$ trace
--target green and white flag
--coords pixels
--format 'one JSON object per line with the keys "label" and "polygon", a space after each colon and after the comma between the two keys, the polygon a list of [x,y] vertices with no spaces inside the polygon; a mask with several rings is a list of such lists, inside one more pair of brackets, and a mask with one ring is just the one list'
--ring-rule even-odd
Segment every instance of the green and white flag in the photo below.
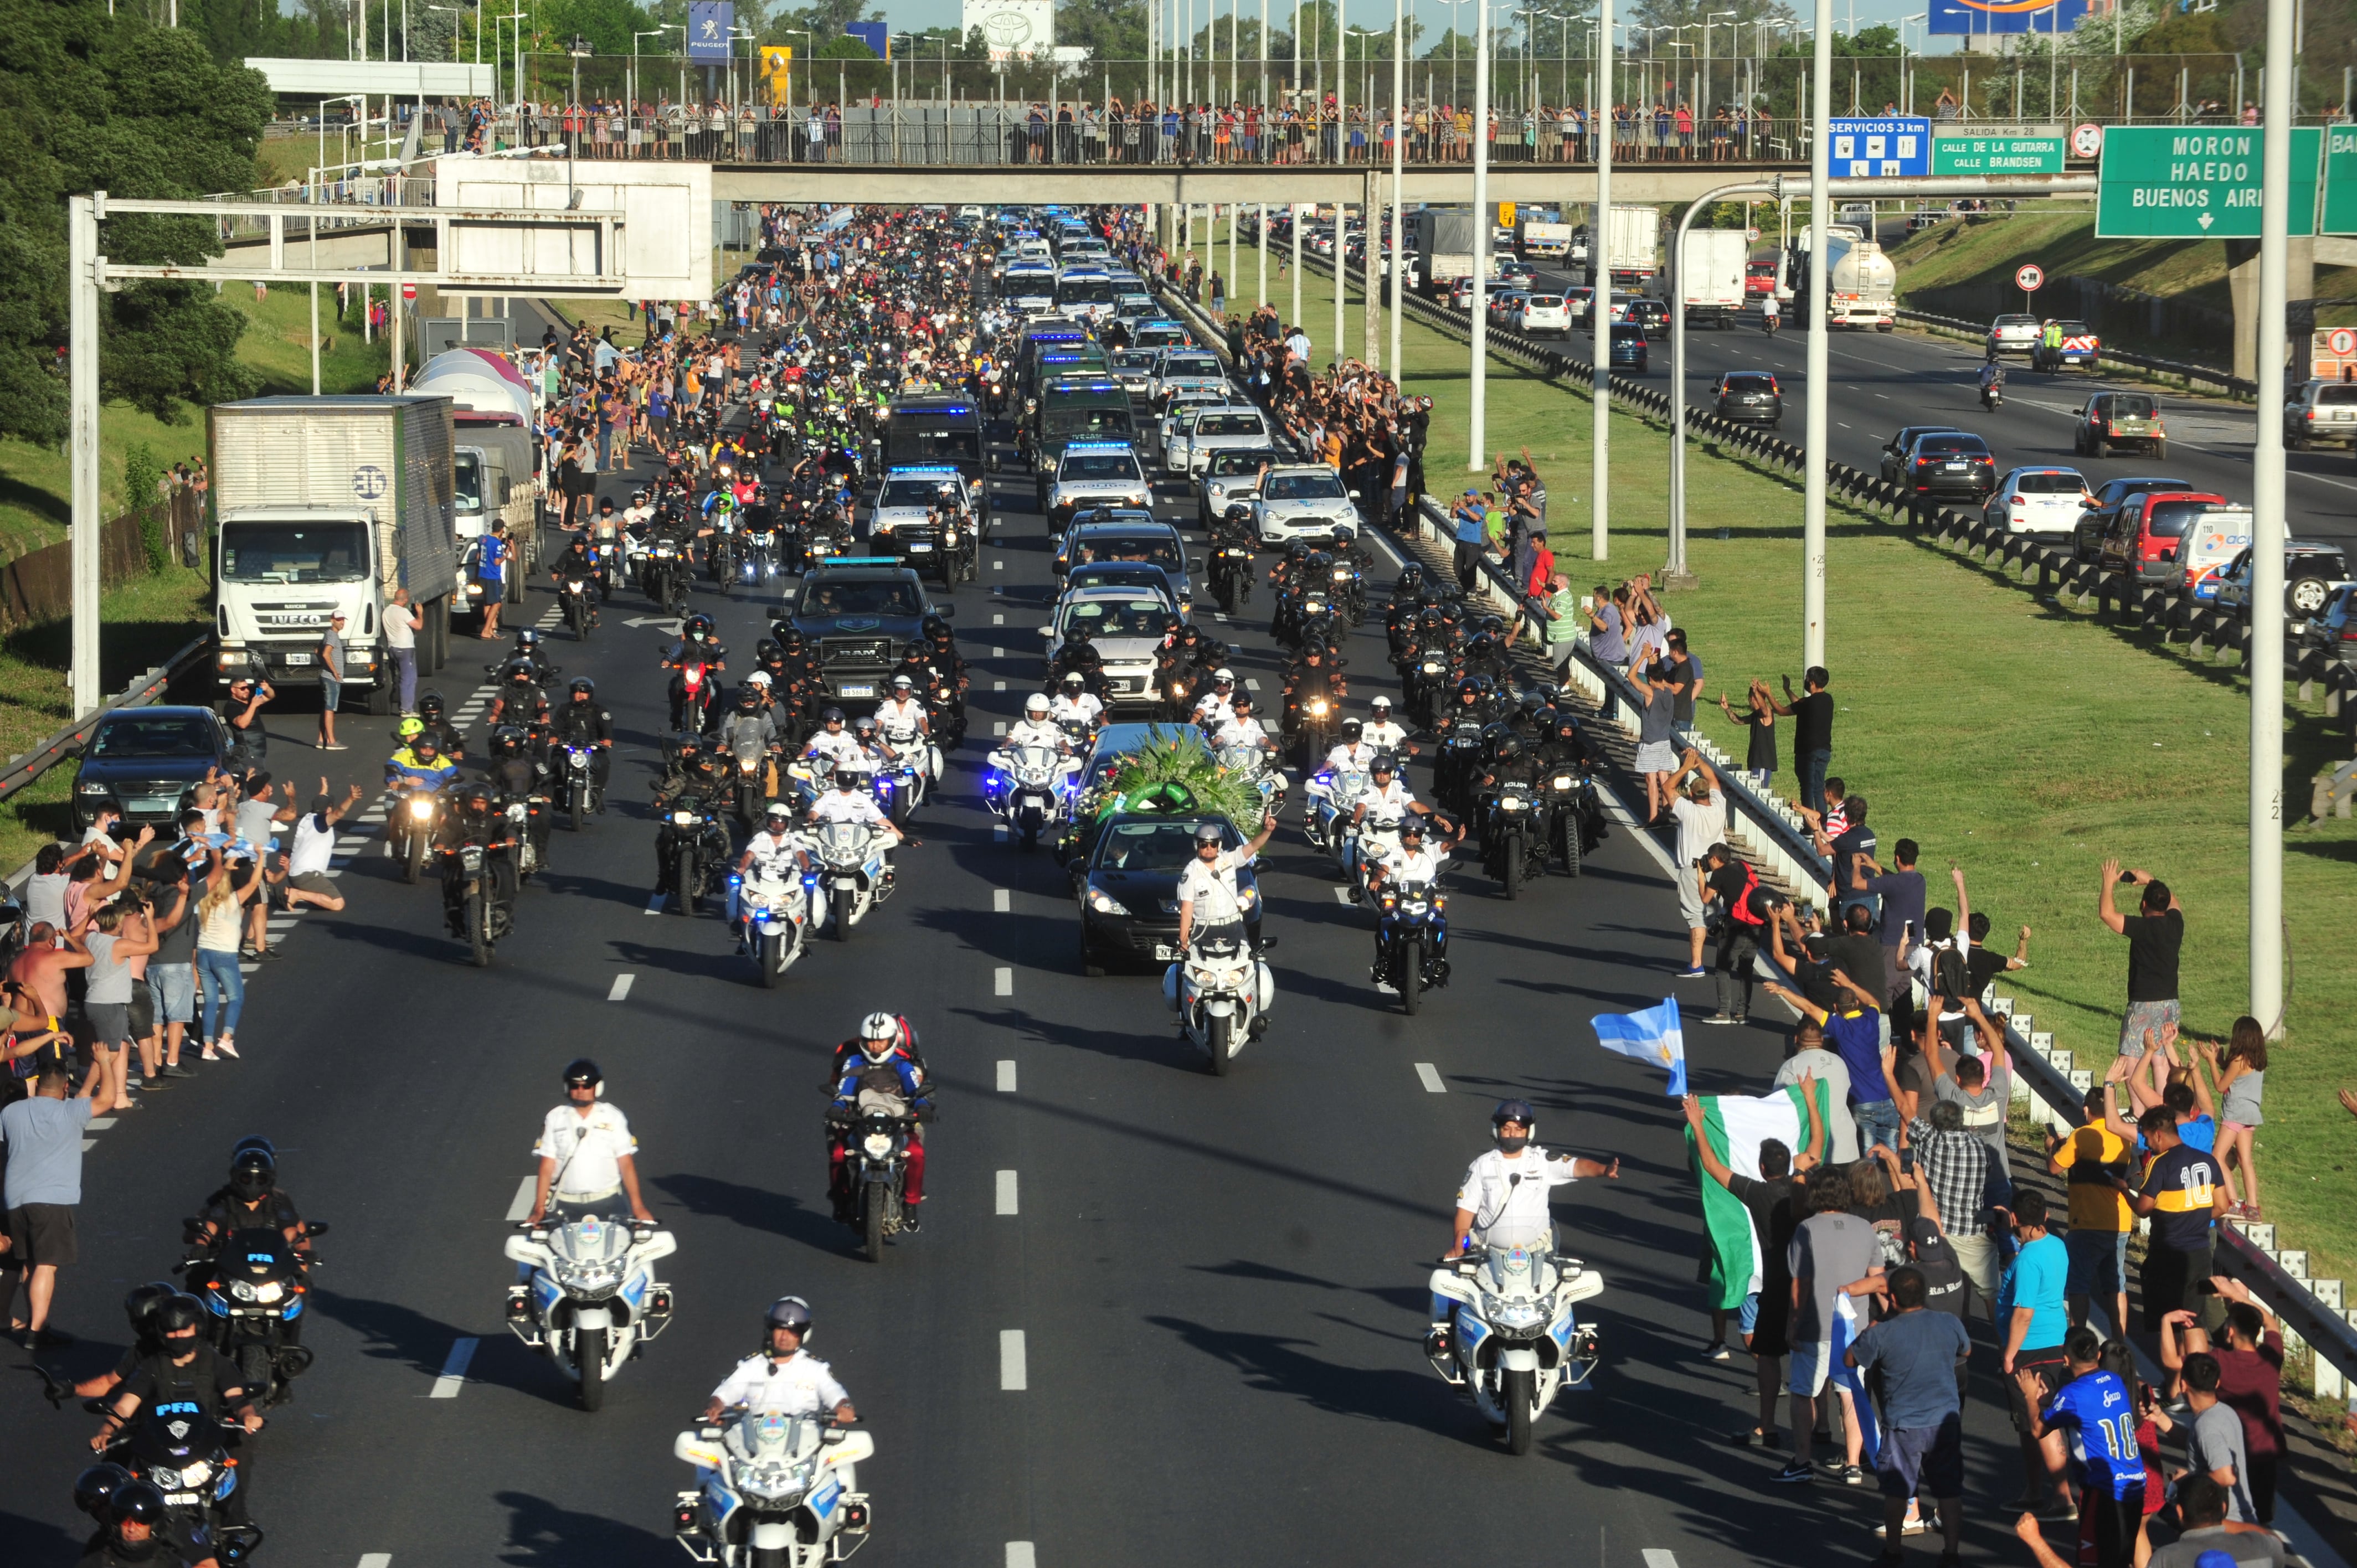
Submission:
{"label": "green and white flag", "polygon": [[[1762,1141],[1776,1138],[1796,1154],[1807,1148],[1808,1109],[1798,1086],[1790,1086],[1765,1097],[1703,1096],[1704,1133],[1713,1152],[1734,1173],[1757,1179],[1760,1176],[1758,1155]],[[1699,1185],[1711,1261],[1709,1273],[1715,1305],[1729,1311],[1740,1307],[1746,1296],[1760,1287],[1761,1248],[1768,1239],[1757,1235],[1746,1206],[1702,1169],[1698,1155],[1692,1150],[1693,1128],[1688,1128],[1690,1161]],[[1816,1082],[1820,1120],[1829,1116],[1829,1084]]]}

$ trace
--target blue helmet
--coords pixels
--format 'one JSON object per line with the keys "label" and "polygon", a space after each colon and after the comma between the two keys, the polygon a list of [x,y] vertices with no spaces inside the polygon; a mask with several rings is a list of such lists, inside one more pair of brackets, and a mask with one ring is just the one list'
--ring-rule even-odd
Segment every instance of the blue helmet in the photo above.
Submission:
{"label": "blue helmet", "polygon": [[1491,1114],[1492,1128],[1501,1127],[1510,1122],[1522,1123],[1526,1129],[1534,1128],[1535,1113],[1534,1107],[1526,1101],[1516,1098],[1499,1101]]}

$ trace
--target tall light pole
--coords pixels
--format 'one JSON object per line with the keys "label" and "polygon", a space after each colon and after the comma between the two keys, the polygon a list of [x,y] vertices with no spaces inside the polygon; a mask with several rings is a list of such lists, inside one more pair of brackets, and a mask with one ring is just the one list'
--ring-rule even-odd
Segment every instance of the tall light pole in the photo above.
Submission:
{"label": "tall light pole", "polygon": [[1492,214],[1488,193],[1489,155],[1488,122],[1490,95],[1488,0],[1473,0],[1477,22],[1474,102],[1471,130],[1473,144],[1473,270],[1469,302],[1470,307],[1469,422],[1469,471],[1482,471],[1486,448],[1486,292]]}
{"label": "tall light pole", "polygon": [[[1731,35],[1739,14],[1732,10],[1706,14],[1702,21],[1703,39],[1701,53],[1702,87],[1696,109],[1699,114],[1709,112],[1711,87],[1711,55],[1710,51],[1711,25],[1716,19],[1726,18],[1730,21]],[[1739,51],[1739,37],[1734,40]]]}
{"label": "tall light pole", "polygon": [[1825,521],[1829,425],[1829,332],[1827,328],[1827,253],[1830,217],[1830,120],[1832,116],[1833,27],[1832,0],[1815,0],[1811,124],[1811,242],[1807,297],[1802,324],[1807,335],[1804,444],[1803,613],[1803,667],[1821,667],[1825,663],[1826,608]]}
{"label": "tall light pole", "polygon": [[1611,68],[1614,48],[1612,0],[1599,0],[1598,30],[1599,96],[1590,114],[1597,156],[1597,193],[1588,246],[1592,276],[1590,303],[1594,363],[1592,387],[1591,555],[1597,562],[1609,559],[1610,311],[1611,279],[1609,238],[1610,226],[1612,156],[1615,132]]}
{"label": "tall light pole", "polygon": [[2268,0],[2266,69],[2261,91],[2263,125],[2257,403],[2258,432],[2255,454],[2251,597],[2250,877],[2249,940],[2251,1014],[2270,1036],[2280,1034],[2283,1023],[2283,735],[2284,550],[2287,534],[2283,408],[2285,397],[2291,156],[2296,85],[2294,0]]}
{"label": "tall light pole", "polygon": [[[1344,356],[1346,285],[1349,270],[1347,252],[1346,203],[1338,193],[1333,218],[1334,338],[1333,362],[1339,367]],[[1338,165],[1347,167],[1347,137],[1346,111],[1348,84],[1347,38],[1343,8],[1346,0],[1334,0],[1337,28],[1337,58],[1334,130]]]}
{"label": "tall light pole", "polygon": [[1404,311],[1405,238],[1401,190],[1404,180],[1405,143],[1408,126],[1404,112],[1405,57],[1407,41],[1404,0],[1394,0],[1389,267],[1391,286],[1391,310],[1388,364],[1394,381],[1403,381],[1402,317]]}

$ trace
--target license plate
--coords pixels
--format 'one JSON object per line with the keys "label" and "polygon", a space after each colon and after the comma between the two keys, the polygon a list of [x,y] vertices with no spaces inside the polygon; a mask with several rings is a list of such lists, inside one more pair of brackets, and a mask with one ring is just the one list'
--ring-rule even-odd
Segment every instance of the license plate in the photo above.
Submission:
{"label": "license plate", "polygon": [[1178,956],[1178,949],[1168,944],[1157,943],[1155,947],[1155,959],[1158,961],[1175,961]]}
{"label": "license plate", "polygon": [[168,1506],[194,1506],[199,1500],[198,1494],[191,1492],[165,1493],[165,1499]]}
{"label": "license plate", "polygon": [[126,802],[128,810],[135,812],[150,813],[169,812],[177,802],[170,798],[136,798]]}
{"label": "license plate", "polygon": [[933,548],[931,542],[911,542],[906,546],[909,553],[930,553]]}
{"label": "license plate", "polygon": [[872,684],[845,684],[840,688],[840,695],[848,698],[856,697],[862,698],[874,696],[876,689]]}
{"label": "license plate", "polygon": [[285,653],[284,662],[290,666],[307,666],[313,662],[313,655],[307,652]]}
{"label": "license plate", "polygon": [[1959,473],[1966,470],[1966,465],[1960,462],[1952,462],[1944,465],[1944,472]]}

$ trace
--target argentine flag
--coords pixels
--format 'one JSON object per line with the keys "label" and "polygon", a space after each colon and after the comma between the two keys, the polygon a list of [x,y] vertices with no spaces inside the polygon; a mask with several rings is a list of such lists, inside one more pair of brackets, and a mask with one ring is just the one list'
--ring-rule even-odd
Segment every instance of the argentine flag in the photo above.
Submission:
{"label": "argentine flag", "polygon": [[1660,1006],[1629,1015],[1598,1015],[1591,1021],[1600,1044],[1607,1051],[1664,1067],[1669,1072],[1668,1095],[1682,1096],[1686,1092],[1686,1075],[1678,1004],[1673,997]]}

